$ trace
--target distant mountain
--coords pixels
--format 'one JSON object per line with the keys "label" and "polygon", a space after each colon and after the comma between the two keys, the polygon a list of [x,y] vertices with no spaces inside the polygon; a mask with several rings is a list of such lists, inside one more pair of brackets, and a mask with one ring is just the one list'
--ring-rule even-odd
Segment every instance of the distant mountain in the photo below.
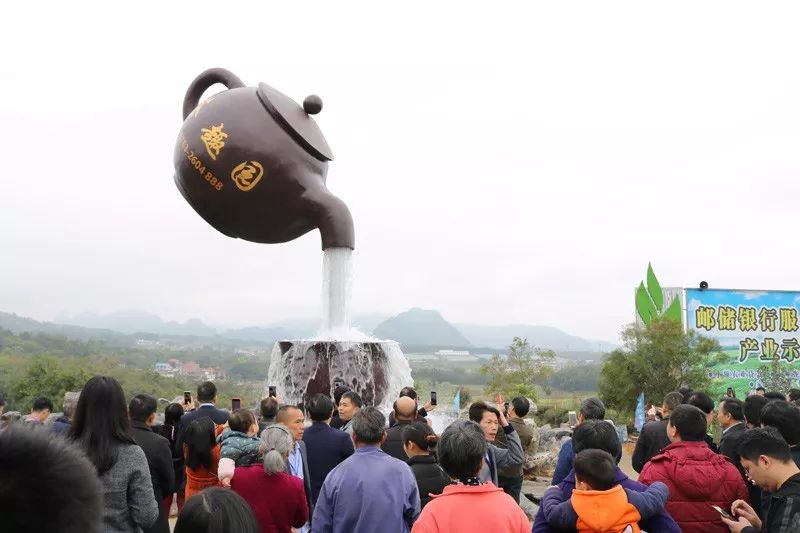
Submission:
{"label": "distant mountain", "polygon": [[288,332],[285,328],[279,327],[244,327],[246,328],[231,329],[227,330],[221,334],[223,338],[247,341],[256,341],[266,343],[273,343],[279,340],[288,339],[293,339],[298,338]]}
{"label": "distant mountain", "polygon": [[504,349],[508,347],[515,336],[527,339],[531,345],[541,348],[579,352],[599,352],[612,350],[619,347],[611,343],[586,339],[568,334],[557,328],[546,326],[520,325],[496,326],[489,326],[470,324],[454,324],[472,344],[480,346],[487,346],[498,349]]}
{"label": "distant mountain", "polygon": [[81,313],[73,316],[67,315],[60,315],[57,319],[60,323],[88,328],[96,328],[113,330],[121,333],[130,334],[142,332],[164,335],[195,336],[215,336],[218,332],[195,317],[183,323],[172,321],[165,321],[153,314],[142,311],[132,310],[105,314]]}
{"label": "distant mountain", "polygon": [[458,329],[444,319],[438,311],[414,308],[388,319],[378,325],[372,333],[375,337],[394,340],[406,345],[430,345],[460,347],[468,347],[473,346]]}
{"label": "distant mountain", "polygon": [[[316,335],[320,325],[319,319],[289,319],[262,326],[250,326],[223,330],[207,325],[199,319],[193,318],[183,323],[172,321],[166,321],[151,313],[137,310],[130,310],[101,314],[83,312],[75,315],[61,314],[56,318],[59,323],[87,328],[112,330],[124,334],[135,334],[146,333],[158,335],[177,336],[209,337],[220,336],[230,339],[273,343],[278,340],[312,338]],[[365,332],[370,331],[388,316],[384,314],[365,314],[353,316],[353,326]]]}
{"label": "distant mountain", "polygon": [[[179,339],[228,344],[255,343],[271,344],[279,340],[313,338],[318,331],[319,321],[315,319],[290,319],[267,325],[227,329],[222,331],[207,325],[199,319],[192,319],[182,323],[164,320],[153,314],[141,311],[126,311],[101,315],[84,313],[73,316],[60,315],[58,323],[41,322],[9,313],[0,312],[0,327],[19,333],[27,332],[55,334],[81,340],[95,339],[121,346],[132,346],[137,338]],[[578,359],[592,358],[592,353],[609,351],[617,348],[615,344],[573,336],[553,327],[526,325],[490,326],[471,324],[450,324],[438,311],[413,308],[390,318],[376,314],[357,315],[353,319],[353,326],[378,338],[397,340],[407,349],[427,351],[448,348],[470,349],[474,353],[505,352],[514,336],[527,338],[531,345],[569,353]]]}
{"label": "distant mountain", "polygon": [[[221,333],[222,337],[240,340],[253,340],[263,342],[273,342],[290,339],[306,339],[315,337],[320,327],[320,321],[316,319],[288,319],[270,325],[229,329]],[[367,333],[371,331],[388,316],[384,314],[366,314],[354,316],[351,321],[351,326]]]}
{"label": "distant mountain", "polygon": [[70,338],[86,341],[92,339],[105,341],[116,345],[125,346],[132,344],[132,339],[121,333],[107,329],[87,328],[76,326],[42,322],[10,313],[0,312],[0,326],[16,334],[26,333],[43,333],[53,335],[61,335]]}

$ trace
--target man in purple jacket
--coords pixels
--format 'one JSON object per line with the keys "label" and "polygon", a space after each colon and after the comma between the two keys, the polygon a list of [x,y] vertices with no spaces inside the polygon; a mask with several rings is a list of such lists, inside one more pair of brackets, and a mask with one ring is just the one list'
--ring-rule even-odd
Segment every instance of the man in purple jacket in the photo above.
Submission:
{"label": "man in purple jacket", "polygon": [[352,423],[355,453],[331,470],[324,481],[313,513],[312,533],[408,533],[420,512],[421,504],[416,479],[408,464],[386,454],[380,447],[386,437],[384,428],[387,421],[382,413],[374,407],[364,407],[353,416]]}
{"label": "man in purple jacket", "polygon": [[[607,422],[599,420],[587,420],[575,429],[572,439],[573,449],[576,454],[585,449],[598,449],[606,451],[614,457],[621,457],[621,448],[614,427]],[[642,530],[663,533],[680,533],[680,528],[665,510],[648,520],[644,520],[639,523]],[[631,480],[617,465],[614,480],[615,486],[620,484],[623,488],[643,493],[648,487],[633,480]],[[574,530],[555,530],[548,525],[541,507],[537,512],[532,529],[533,533],[547,533],[555,531],[576,531]],[[558,485],[565,501],[570,498],[575,487],[576,482],[574,470],[571,470],[563,482]]]}

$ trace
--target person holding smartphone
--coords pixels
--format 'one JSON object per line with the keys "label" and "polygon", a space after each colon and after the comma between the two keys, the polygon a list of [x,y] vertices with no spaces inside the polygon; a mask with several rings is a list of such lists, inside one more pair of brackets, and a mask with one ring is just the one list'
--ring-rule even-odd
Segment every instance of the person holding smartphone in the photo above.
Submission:
{"label": "person holding smartphone", "polygon": [[737,448],[742,466],[752,480],[763,489],[772,492],[763,522],[758,516],[752,506],[742,500],[735,500],[730,508],[734,519],[722,516],[721,519],[733,533],[779,533],[800,531],[800,470],[794,462],[790,448],[777,429],[770,427],[750,429],[742,435]]}
{"label": "person holding smartphone", "polygon": [[197,389],[197,399],[199,406],[195,410],[188,412],[181,418],[179,428],[176,447],[177,446],[179,450],[183,440],[183,435],[190,424],[194,421],[204,417],[210,418],[217,425],[224,425],[228,420],[229,413],[216,407],[218,396],[217,388],[213,382],[208,381],[200,384]]}
{"label": "person holding smartphone", "polygon": [[417,414],[416,409],[416,403],[411,397],[400,397],[394,403],[393,411],[395,424],[387,430],[385,442],[381,445],[381,449],[386,453],[395,458],[405,462],[408,458],[404,449],[402,435],[406,426],[414,423]]}
{"label": "person holding smartphone", "polygon": [[[436,401],[436,393],[431,391],[431,400],[422,407],[418,407],[415,421],[419,422],[427,423],[427,418],[428,413],[436,409],[437,402]],[[416,392],[414,388],[408,386],[402,388],[399,394],[399,397],[408,397],[413,399],[418,405],[419,401],[418,393]],[[389,416],[389,427],[395,426],[396,422],[394,416],[394,412],[392,411]]]}
{"label": "person holding smartphone", "polygon": [[[530,410],[530,402],[526,397],[518,396],[507,402],[506,417],[520,439],[523,452],[534,454],[538,445],[538,438],[535,434],[535,424],[527,424],[524,419]],[[518,503],[520,497],[523,480],[523,464],[498,468],[498,478],[499,486]],[[507,449],[507,438],[502,440]],[[499,433],[497,441],[501,440]],[[537,441],[534,446],[533,440]]]}
{"label": "person holding smartphone", "polygon": [[[522,465],[525,459],[521,441],[519,435],[500,410],[482,401],[471,403],[469,410],[469,418],[480,426],[487,442],[487,450],[484,463],[479,472],[479,481],[484,482],[491,481],[498,487],[498,469]],[[504,432],[507,442],[507,450],[495,445],[495,440],[500,429]]]}

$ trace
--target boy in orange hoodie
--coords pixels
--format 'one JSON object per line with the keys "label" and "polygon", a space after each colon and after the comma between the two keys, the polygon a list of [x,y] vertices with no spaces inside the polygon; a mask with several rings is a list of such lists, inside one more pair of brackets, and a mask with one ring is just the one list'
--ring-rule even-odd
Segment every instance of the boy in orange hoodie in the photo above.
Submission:
{"label": "boy in orange hoodie", "polygon": [[580,532],[606,533],[639,532],[638,522],[651,517],[663,511],[668,497],[668,489],[663,483],[657,482],[641,493],[624,489],[619,485],[614,486],[615,462],[610,454],[602,450],[588,449],[577,454],[574,461],[576,487],[569,501],[563,501],[559,487],[551,487],[545,493],[542,500],[542,509],[549,526],[561,529],[576,529]]}

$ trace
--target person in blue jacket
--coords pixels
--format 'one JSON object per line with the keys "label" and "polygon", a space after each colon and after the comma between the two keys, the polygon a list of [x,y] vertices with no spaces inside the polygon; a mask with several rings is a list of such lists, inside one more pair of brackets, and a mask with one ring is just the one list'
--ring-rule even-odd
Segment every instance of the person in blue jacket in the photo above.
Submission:
{"label": "person in blue jacket", "polygon": [[[563,481],[569,473],[573,466],[573,462],[575,454],[571,439],[567,439],[562,445],[559,454],[556,467],[552,479],[552,485],[557,485]],[[585,399],[581,402],[578,418],[578,425],[587,420],[604,420],[605,416],[605,406],[599,398],[593,397]]]}
{"label": "person in blue jacket", "polygon": [[[621,448],[615,428],[609,423],[601,420],[586,420],[576,428],[572,438],[573,450],[578,453],[585,449],[598,449],[606,451],[617,460],[621,455]],[[680,533],[680,529],[677,524],[667,512],[663,511],[648,519],[638,522],[641,530],[663,533]],[[621,485],[624,489],[628,489],[638,492],[645,492],[649,487],[630,479],[617,465],[614,478],[614,485]],[[549,526],[541,507],[536,514],[532,530],[533,533],[547,533],[555,531],[577,531],[574,529],[557,530]],[[574,469],[572,469],[563,481],[558,486],[565,501],[570,499],[576,486],[576,482]]]}

